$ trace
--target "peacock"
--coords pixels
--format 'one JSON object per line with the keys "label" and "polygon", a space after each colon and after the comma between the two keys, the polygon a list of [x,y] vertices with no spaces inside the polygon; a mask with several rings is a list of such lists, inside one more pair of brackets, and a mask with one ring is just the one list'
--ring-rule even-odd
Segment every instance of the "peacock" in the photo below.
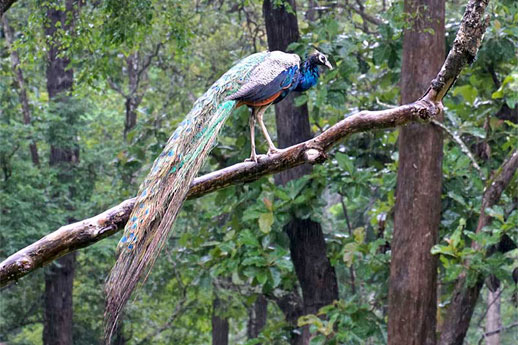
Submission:
{"label": "peacock", "polygon": [[105,341],[109,342],[124,306],[142,277],[146,278],[167,238],[169,232],[183,202],[192,181],[207,157],[224,122],[235,108],[245,105],[251,108],[250,122],[251,152],[250,161],[257,162],[258,158],[255,148],[254,123],[258,122],[268,143],[268,155],[279,152],[271,140],[262,118],[269,105],[282,101],[291,91],[306,91],[317,83],[320,75],[319,66],[332,67],[326,56],[318,51],[312,52],[302,64],[299,55],[275,51],[266,51],[251,55],[241,60],[214,83],[194,104],[192,109],[170,137],[164,149],[154,162],[149,173],[140,187],[136,202],[118,246],[118,258],[108,278],[106,286]]}

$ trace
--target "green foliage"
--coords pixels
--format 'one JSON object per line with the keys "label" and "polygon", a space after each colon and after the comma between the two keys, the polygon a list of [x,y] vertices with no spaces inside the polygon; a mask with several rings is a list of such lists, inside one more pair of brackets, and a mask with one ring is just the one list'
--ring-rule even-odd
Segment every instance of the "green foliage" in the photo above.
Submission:
{"label": "green foliage", "polygon": [[[76,78],[73,92],[64,100],[49,103],[45,80],[46,59],[45,10],[31,2],[23,2],[8,11],[26,82],[32,117],[31,125],[22,124],[21,107],[7,49],[1,50],[0,61],[0,244],[1,259],[66,223],[70,217],[83,220],[133,195],[169,136],[196,99],[239,58],[266,48],[260,1],[192,1],[170,0],[88,2],[79,8],[74,35],[62,36]],[[330,158],[323,166],[314,166],[312,174],[278,187],[271,177],[228,188],[185,204],[164,253],[123,318],[127,344],[209,344],[213,296],[224,302],[222,316],[230,318],[231,344],[288,344],[291,330],[274,298],[299,289],[283,227],[293,216],[320,222],[325,232],[328,256],[337,273],[340,300],[298,320],[299,325],[309,325],[313,344],[386,344],[387,296],[398,158],[396,130],[357,133],[331,151]],[[518,127],[509,113],[518,104],[518,5],[512,0],[491,1],[491,23],[476,61],[465,70],[445,100],[445,122],[470,148],[482,168],[483,180],[456,143],[445,136],[444,144],[442,210],[439,242],[431,251],[440,258],[440,322],[451,297],[452,282],[467,269],[469,285],[478,272],[493,273],[504,285],[502,312],[504,321],[513,317],[511,272],[516,266],[517,251],[486,257],[487,251],[505,235],[518,241],[518,184],[515,178],[497,205],[485,211],[494,219],[480,234],[475,233],[484,190],[507,155],[517,148]],[[301,40],[289,48],[303,56],[315,46],[328,55],[335,69],[322,75],[319,85],[296,99],[297,105],[308,104],[312,131],[317,134],[359,109],[383,109],[386,104],[398,104],[402,33],[410,19],[403,14],[403,1],[392,1],[384,11],[381,2],[365,1],[365,12],[384,22],[377,26],[341,7],[322,6],[311,22],[302,15],[309,1],[297,2]],[[102,335],[103,285],[114,259],[117,236],[80,251],[74,287],[74,343],[95,344]],[[41,344],[43,275],[39,270],[1,294],[0,341],[16,344]],[[241,107],[227,124],[202,174],[240,161],[249,155],[248,112]],[[126,96],[133,91],[127,72],[127,58],[136,52],[141,61],[153,55],[138,90],[144,96],[138,110],[137,126],[123,139]],[[249,309],[260,293],[269,299],[267,325],[256,339],[245,339]],[[79,162],[64,169],[49,166],[50,145],[79,150]],[[447,46],[451,46],[462,12],[458,2],[447,2]],[[33,166],[29,153],[30,138],[37,142],[42,165]],[[466,343],[476,343],[484,330],[472,324]],[[474,318],[484,317],[484,299],[480,300]],[[273,111],[266,115],[267,126],[273,130]],[[266,152],[266,145],[258,138],[258,152]],[[508,333],[502,335],[502,343],[513,344]],[[471,249],[474,242],[482,251]]]}

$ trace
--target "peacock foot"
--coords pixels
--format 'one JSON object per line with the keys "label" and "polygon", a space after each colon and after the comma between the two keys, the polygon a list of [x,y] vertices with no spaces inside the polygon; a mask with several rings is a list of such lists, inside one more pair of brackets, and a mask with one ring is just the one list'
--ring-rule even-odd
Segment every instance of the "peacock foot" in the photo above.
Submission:
{"label": "peacock foot", "polygon": [[254,152],[253,151],[250,157],[250,158],[245,159],[244,161],[247,162],[253,162],[257,163],[258,161],[258,155]]}
{"label": "peacock foot", "polygon": [[285,149],[279,149],[274,147],[270,147],[267,152],[267,155],[270,156],[276,154],[281,153],[285,151]]}

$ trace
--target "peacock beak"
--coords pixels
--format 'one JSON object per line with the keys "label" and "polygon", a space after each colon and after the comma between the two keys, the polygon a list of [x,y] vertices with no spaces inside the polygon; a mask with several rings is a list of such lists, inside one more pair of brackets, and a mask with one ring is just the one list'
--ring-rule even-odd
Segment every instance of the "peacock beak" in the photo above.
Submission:
{"label": "peacock beak", "polygon": [[330,62],[328,60],[327,62],[326,60],[325,65],[329,70],[333,70],[333,68]]}

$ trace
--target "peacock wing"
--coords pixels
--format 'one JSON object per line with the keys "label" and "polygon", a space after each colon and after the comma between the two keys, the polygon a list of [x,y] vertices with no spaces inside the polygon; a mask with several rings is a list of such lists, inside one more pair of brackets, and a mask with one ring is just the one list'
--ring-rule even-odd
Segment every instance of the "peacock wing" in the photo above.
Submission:
{"label": "peacock wing", "polygon": [[227,98],[227,100],[238,100],[248,104],[257,103],[271,98],[278,94],[284,90],[288,89],[298,81],[300,70],[300,58],[295,54],[290,54],[278,51],[274,51],[269,53],[266,59],[257,65],[237,92]]}

